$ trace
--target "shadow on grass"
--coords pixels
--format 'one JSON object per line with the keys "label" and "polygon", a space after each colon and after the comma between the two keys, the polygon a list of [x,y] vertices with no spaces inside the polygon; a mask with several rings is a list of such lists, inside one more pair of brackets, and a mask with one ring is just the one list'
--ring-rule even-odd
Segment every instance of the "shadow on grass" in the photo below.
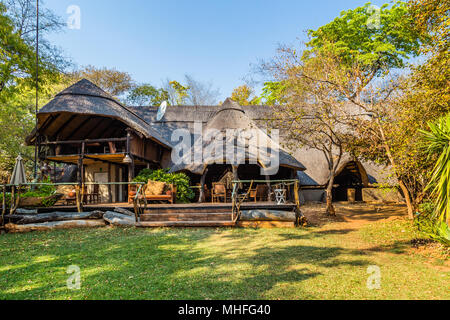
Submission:
{"label": "shadow on grass", "polygon": [[[168,230],[116,229],[60,231],[22,235],[9,235],[1,241],[0,258],[0,298],[7,299],[115,299],[267,299],[267,293],[286,283],[293,285],[322,275],[325,268],[369,265],[368,261],[361,259],[361,252],[333,246],[321,247],[302,242],[324,235],[320,232],[297,234],[269,233],[247,230],[186,229]],[[82,275],[81,291],[71,291],[66,288],[67,268],[71,265],[79,265]],[[299,290],[294,297],[279,297],[301,299],[305,294]]]}

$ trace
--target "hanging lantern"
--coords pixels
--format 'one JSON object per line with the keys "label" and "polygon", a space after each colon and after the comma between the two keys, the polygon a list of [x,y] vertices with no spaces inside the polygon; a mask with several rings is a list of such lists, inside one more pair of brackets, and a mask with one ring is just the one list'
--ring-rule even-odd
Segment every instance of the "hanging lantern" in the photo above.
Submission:
{"label": "hanging lantern", "polygon": [[130,164],[133,162],[130,156],[128,154],[124,157],[123,162],[123,163]]}

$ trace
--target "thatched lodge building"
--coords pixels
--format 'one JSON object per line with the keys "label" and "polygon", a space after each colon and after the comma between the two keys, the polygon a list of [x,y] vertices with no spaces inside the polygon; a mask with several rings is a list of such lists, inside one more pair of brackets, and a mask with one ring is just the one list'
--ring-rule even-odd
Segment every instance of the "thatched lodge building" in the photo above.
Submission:
{"label": "thatched lodge building", "polygon": [[[324,201],[324,189],[328,181],[328,171],[325,159],[319,151],[309,149],[287,150],[283,148],[283,134],[276,142],[267,127],[270,108],[263,106],[240,106],[229,98],[220,106],[179,106],[169,107],[162,118],[158,119],[158,107],[135,107],[125,106],[88,80],[82,80],[58,94],[38,112],[38,126],[26,140],[29,145],[37,144],[40,162],[68,164],[77,166],[77,182],[130,182],[140,170],[146,168],[168,168],[173,172],[184,172],[190,176],[193,184],[211,184],[230,174],[242,180],[299,179],[301,186],[301,199],[308,201]],[[356,190],[356,200],[373,200],[384,197],[385,193],[374,188],[378,183],[389,184],[389,176],[383,168],[346,157],[338,172],[334,191],[337,200],[347,201],[348,188]],[[226,133],[230,129],[256,132],[259,142],[258,147],[245,145],[238,151],[243,157],[244,162],[227,162],[223,154],[210,152],[199,161],[189,161],[188,157],[194,158],[195,153],[220,149],[220,145],[229,142]],[[174,163],[172,154],[179,141],[172,141],[174,134],[177,130],[187,132],[190,136],[190,152],[180,157],[181,161]],[[126,186],[102,186],[100,192],[103,201],[116,202],[126,201],[127,193]],[[268,173],[263,170],[271,158],[274,145],[278,148],[279,171]],[[224,139],[207,141],[199,138],[199,134],[210,130],[221,133]],[[261,149],[260,145],[273,146]]]}

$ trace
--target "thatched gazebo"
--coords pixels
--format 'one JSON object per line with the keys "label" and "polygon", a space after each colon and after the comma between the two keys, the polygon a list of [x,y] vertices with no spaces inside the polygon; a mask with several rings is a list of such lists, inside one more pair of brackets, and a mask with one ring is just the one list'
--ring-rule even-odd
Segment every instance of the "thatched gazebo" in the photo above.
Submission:
{"label": "thatched gazebo", "polygon": [[[286,151],[274,140],[251,120],[241,106],[228,98],[204,126],[202,137],[197,137],[191,150],[182,157],[182,161],[172,166],[171,172],[186,172],[201,177],[200,186],[218,181],[227,173],[232,172],[234,180],[255,180],[292,179],[296,177],[298,171],[302,171],[306,169],[303,165]],[[194,153],[202,152],[202,161],[196,163]]]}

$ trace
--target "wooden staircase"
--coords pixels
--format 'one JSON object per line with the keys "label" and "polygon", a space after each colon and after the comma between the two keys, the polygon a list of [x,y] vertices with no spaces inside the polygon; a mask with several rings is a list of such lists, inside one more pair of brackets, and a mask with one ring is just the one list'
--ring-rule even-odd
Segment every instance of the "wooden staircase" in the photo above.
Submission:
{"label": "wooden staircase", "polygon": [[175,213],[173,209],[167,209],[156,208],[147,210],[140,216],[140,221],[137,225],[137,227],[146,227],[150,228],[165,227],[232,227],[236,225],[232,220],[232,213],[228,210],[222,210],[211,212],[207,212],[204,210],[194,210],[188,209],[182,210],[178,209]]}

